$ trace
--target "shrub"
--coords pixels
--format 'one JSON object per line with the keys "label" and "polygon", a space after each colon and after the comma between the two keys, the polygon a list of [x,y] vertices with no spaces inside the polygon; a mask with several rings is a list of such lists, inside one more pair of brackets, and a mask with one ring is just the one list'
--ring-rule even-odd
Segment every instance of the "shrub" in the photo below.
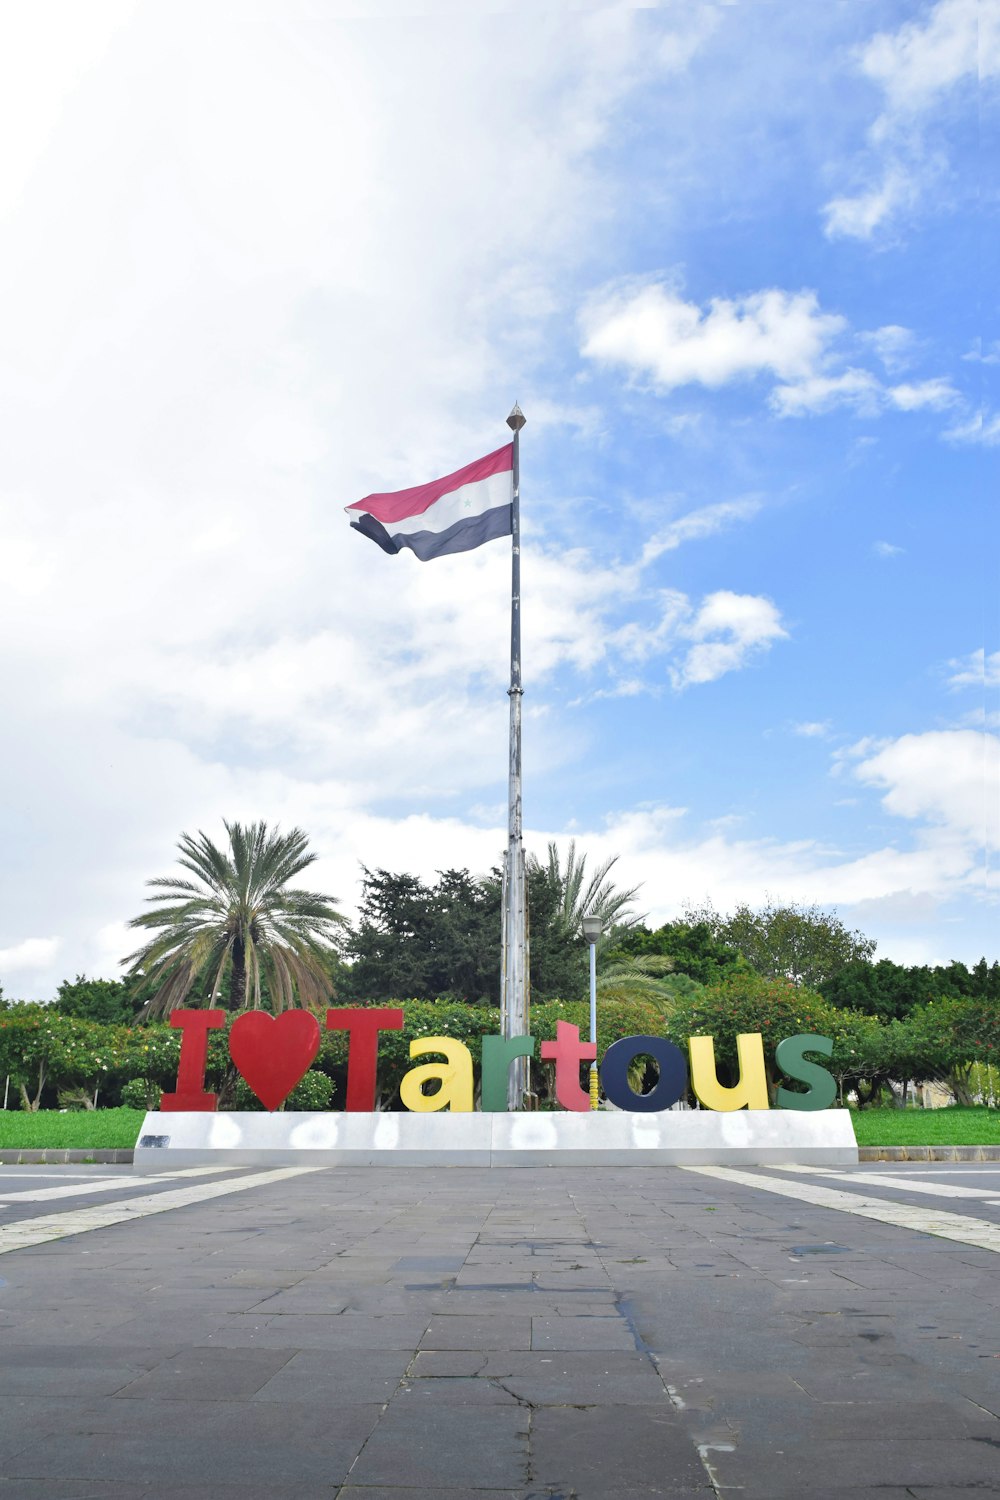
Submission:
{"label": "shrub", "polygon": [[[330,1108],[334,1085],[330,1078],[318,1069],[310,1069],[297,1084],[281,1107],[293,1111],[324,1111]],[[238,1111],[263,1112],[264,1106],[243,1079],[239,1078],[235,1087],[232,1108]]]}
{"label": "shrub", "polygon": [[690,1037],[711,1035],[715,1042],[715,1055],[720,1081],[734,1083],[737,1071],[736,1037],[741,1034],[762,1034],[769,1084],[775,1087],[778,1076],[774,1061],[775,1046],[784,1038],[803,1033],[832,1034],[830,1009],[817,993],[782,979],[767,979],[750,972],[737,972],[722,984],[708,986],[690,997],[676,997],[665,1017],[665,1033],[684,1050]]}
{"label": "shrub", "polygon": [[133,1078],[124,1083],[120,1091],[122,1105],[128,1108],[147,1110],[156,1110],[159,1106],[160,1096],[163,1091],[160,1084],[148,1078]]}

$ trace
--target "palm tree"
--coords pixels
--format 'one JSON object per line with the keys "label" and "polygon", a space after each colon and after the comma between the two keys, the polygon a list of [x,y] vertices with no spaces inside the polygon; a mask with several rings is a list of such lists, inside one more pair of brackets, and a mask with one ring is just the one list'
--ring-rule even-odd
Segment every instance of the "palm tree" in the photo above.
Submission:
{"label": "palm tree", "polygon": [[613,956],[602,964],[597,976],[597,993],[614,997],[641,1000],[657,1003],[667,997],[670,991],[668,979],[679,977],[673,974],[674,961],[671,957],[649,956],[617,958]]}
{"label": "palm tree", "polygon": [[587,879],[585,854],[577,855],[575,840],[570,840],[564,870],[561,865],[558,847],[554,841],[549,841],[545,865],[533,854],[528,859],[529,872],[542,874],[557,898],[557,918],[569,938],[580,934],[583,916],[592,913],[601,916],[604,924],[603,947],[613,933],[620,933],[637,924],[642,917],[629,909],[640,888],[618,889],[608,877],[618,858],[614,855],[600,863]]}
{"label": "palm tree", "polygon": [[128,924],[157,934],[124,961],[131,976],[156,989],[143,1012],[147,1016],[167,1013],[182,1004],[197,980],[203,976],[211,981],[210,1005],[218,1001],[228,973],[228,1008],[261,1008],[263,981],[275,1012],[297,1004],[318,1009],[329,997],[331,969],[336,959],[335,937],[346,920],[335,910],[332,897],[288,887],[288,883],[318,857],[307,850],[307,836],[298,828],[284,834],[262,822],[245,825],[225,822],[229,849],[219,848],[201,831],[196,839],[184,833],[179,842],[180,864],[198,880],[165,877],[147,882],[159,892],[147,899],[155,906]]}
{"label": "palm tree", "polygon": [[686,974],[674,972],[675,960],[670,956],[653,955],[627,956],[616,958],[612,955],[603,965],[597,975],[597,994],[609,998],[648,1001],[665,1016],[669,1015],[673,1002],[679,998],[687,999],[703,987]]}

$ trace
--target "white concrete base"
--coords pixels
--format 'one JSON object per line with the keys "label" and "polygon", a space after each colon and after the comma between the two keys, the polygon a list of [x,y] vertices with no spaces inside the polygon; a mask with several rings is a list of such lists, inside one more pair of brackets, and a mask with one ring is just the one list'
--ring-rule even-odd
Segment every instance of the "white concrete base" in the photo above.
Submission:
{"label": "white concrete base", "polygon": [[435,1165],[494,1167],[538,1166],[763,1165],[794,1163],[841,1166],[858,1163],[858,1150],[849,1111],[840,1109],[809,1113],[783,1110],[722,1113],[707,1111],[667,1111],[647,1114],[623,1111],[515,1113],[393,1113],[289,1112],[147,1113],[133,1158],[136,1171],[155,1172],[183,1166],[211,1164],[266,1166],[298,1164],[374,1166]]}

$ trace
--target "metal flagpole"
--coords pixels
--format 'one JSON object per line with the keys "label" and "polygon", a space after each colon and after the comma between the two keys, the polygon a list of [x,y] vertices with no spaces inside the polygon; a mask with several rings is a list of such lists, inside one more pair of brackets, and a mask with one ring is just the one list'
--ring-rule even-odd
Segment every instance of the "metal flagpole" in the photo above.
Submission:
{"label": "metal flagpole", "polygon": [[[526,419],[516,403],[506,422],[513,432],[512,561],[509,768],[508,844],[504,864],[504,915],[501,1019],[504,1037],[511,1038],[528,1034],[525,870],[522,834],[521,753],[521,702],[523,693],[521,674],[519,475],[519,436]],[[508,1077],[508,1110],[522,1109],[527,1086],[527,1059],[518,1057],[510,1067]]]}

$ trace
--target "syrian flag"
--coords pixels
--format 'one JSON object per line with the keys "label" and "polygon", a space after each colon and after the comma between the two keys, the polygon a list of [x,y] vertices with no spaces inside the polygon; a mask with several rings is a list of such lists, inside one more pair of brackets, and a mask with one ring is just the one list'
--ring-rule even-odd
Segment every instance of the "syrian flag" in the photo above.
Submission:
{"label": "syrian flag", "polygon": [[470,550],[496,538],[512,534],[513,477],[513,443],[509,444],[437,481],[391,493],[373,494],[345,507],[351,526],[377,543],[386,552],[395,554],[408,547],[421,560]]}

